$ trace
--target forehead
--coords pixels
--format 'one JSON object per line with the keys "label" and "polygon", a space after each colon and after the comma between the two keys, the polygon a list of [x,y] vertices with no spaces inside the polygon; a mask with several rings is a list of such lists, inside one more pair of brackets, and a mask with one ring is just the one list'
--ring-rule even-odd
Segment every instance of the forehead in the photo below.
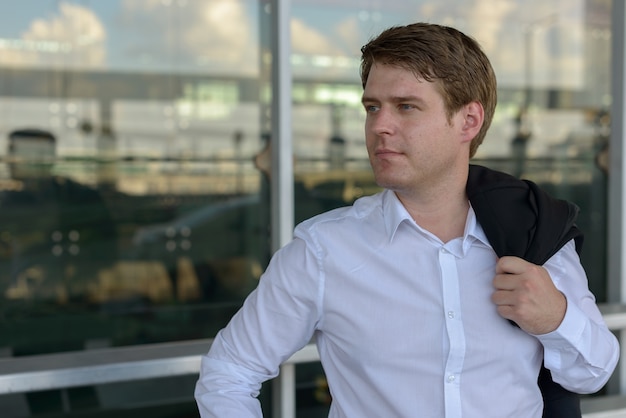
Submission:
{"label": "forehead", "polygon": [[370,98],[383,99],[387,97],[419,97],[425,100],[441,99],[437,81],[427,81],[423,78],[418,77],[413,71],[401,67],[383,64],[374,64],[371,69],[366,82],[363,94],[364,99]]}
{"label": "forehead", "polygon": [[21,137],[18,139],[10,139],[10,150],[11,154],[27,157],[43,156],[48,155],[54,155],[55,151],[55,144],[51,141],[46,139],[35,137]]}

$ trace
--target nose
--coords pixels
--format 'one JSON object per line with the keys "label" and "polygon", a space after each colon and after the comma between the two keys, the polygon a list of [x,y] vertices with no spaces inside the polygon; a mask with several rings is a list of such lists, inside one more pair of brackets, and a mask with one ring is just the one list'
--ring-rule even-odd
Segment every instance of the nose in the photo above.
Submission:
{"label": "nose", "polygon": [[393,133],[395,124],[393,116],[390,111],[382,107],[374,113],[368,113],[367,118],[366,125],[369,131],[377,135],[389,134]]}

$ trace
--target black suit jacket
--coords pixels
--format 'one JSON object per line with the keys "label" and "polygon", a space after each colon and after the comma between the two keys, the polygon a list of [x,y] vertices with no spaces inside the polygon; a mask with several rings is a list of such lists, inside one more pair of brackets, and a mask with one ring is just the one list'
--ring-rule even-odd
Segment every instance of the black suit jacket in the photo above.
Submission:
{"label": "black suit jacket", "polygon": [[[537,265],[542,265],[570,240],[574,238],[579,254],[582,247],[583,235],[575,224],[579,208],[572,203],[553,198],[531,181],[518,179],[510,175],[475,165],[470,165],[466,191],[477,218],[498,257],[509,255],[517,256]],[[542,366],[538,379],[544,402],[543,418],[576,418],[581,416],[579,395],[568,391],[553,381],[549,370]]]}

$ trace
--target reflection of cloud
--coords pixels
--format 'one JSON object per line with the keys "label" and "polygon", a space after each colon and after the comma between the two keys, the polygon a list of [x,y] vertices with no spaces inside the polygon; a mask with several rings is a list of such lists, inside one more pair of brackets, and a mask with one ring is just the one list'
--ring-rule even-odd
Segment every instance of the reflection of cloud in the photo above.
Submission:
{"label": "reflection of cloud", "polygon": [[9,65],[28,65],[52,67],[73,67],[90,68],[103,66],[106,58],[104,43],[106,36],[105,28],[96,15],[89,8],[66,2],[60,2],[58,13],[47,19],[37,19],[33,21],[28,29],[20,39],[4,40],[0,45],[0,56],[3,62]]}
{"label": "reflection of cloud", "polygon": [[199,19],[194,21],[190,27],[182,31],[182,44],[186,46],[188,53],[201,55],[207,59],[212,59],[236,70],[248,69],[243,72],[256,72],[255,68],[258,66],[258,47],[255,43],[257,38],[247,20],[245,11],[240,3],[234,2],[210,2],[206,3],[200,3],[205,5],[204,9],[199,11]]}
{"label": "reflection of cloud", "polygon": [[[127,33],[125,51],[127,61],[139,63],[138,58],[144,62],[138,65],[171,69],[198,70],[238,75],[256,75],[259,70],[260,33],[258,19],[268,19],[268,16],[257,17],[249,15],[251,9],[243,1],[223,0],[216,0],[205,2],[178,0],[123,0],[122,11],[123,32]],[[337,35],[345,41],[351,35],[346,27],[342,32],[323,33],[301,19],[294,16],[291,20],[291,45],[293,53],[300,56],[337,57],[346,55],[337,43]]]}
{"label": "reflection of cloud", "polygon": [[357,18],[352,16],[340,22],[336,26],[334,32],[345,47],[344,49],[347,55],[356,57],[360,57],[360,49],[363,43],[361,31],[359,27],[359,22]]}
{"label": "reflection of cloud", "polygon": [[333,25],[323,32],[312,27],[301,19],[295,18],[291,19],[292,61],[294,74],[299,77],[309,77],[319,79],[339,78],[344,79],[357,79],[361,44],[360,35],[361,35],[357,20],[352,16]]}
{"label": "reflection of cloud", "polygon": [[499,1],[495,2],[488,0],[477,0],[474,6],[469,8],[470,12],[468,14],[467,19],[471,22],[472,34],[480,43],[488,54],[497,52],[498,41],[502,32],[507,30],[508,25],[505,24],[505,19],[512,11],[516,9],[516,4],[509,1]]}
{"label": "reflection of cloud", "polygon": [[326,36],[308,26],[301,20],[297,18],[291,18],[291,28],[292,48],[294,53],[308,54],[313,55],[323,55],[332,56],[342,54]]}
{"label": "reflection of cloud", "polygon": [[154,69],[155,64],[158,69],[199,70],[226,73],[236,75],[253,75],[258,73],[259,62],[258,25],[250,19],[242,2],[234,1],[211,1],[207,2],[176,0],[124,0],[122,4],[122,17],[123,31],[127,34],[124,59],[133,62],[138,58],[143,60],[142,64]]}
{"label": "reflection of cloud", "polygon": [[[489,26],[493,28],[492,34],[478,29],[478,36],[485,36],[481,40],[487,52],[493,59],[501,81],[505,84],[526,85],[527,81],[540,88],[580,88],[583,82],[584,62],[584,38],[582,34],[584,22],[580,15],[585,9],[584,1],[578,0],[570,0],[565,7],[537,0],[531,5],[519,2],[510,3],[513,7],[506,7],[494,8],[494,3],[487,0],[480,0],[486,10],[499,10],[500,16]],[[525,71],[530,73],[531,80],[526,79]]]}
{"label": "reflection of cloud", "polygon": [[[583,82],[584,62],[582,29],[585,6],[584,0],[573,0],[557,3],[540,0],[504,0],[495,2],[491,0],[468,0],[459,14],[455,5],[456,0],[443,0],[422,5],[420,12],[422,16],[429,21],[453,26],[473,36],[481,45],[490,58],[495,69],[501,86],[525,86],[526,49],[529,45],[532,56],[532,83],[536,86],[558,88],[580,88]],[[532,36],[527,36],[530,29]],[[530,38],[530,45],[526,44]]]}

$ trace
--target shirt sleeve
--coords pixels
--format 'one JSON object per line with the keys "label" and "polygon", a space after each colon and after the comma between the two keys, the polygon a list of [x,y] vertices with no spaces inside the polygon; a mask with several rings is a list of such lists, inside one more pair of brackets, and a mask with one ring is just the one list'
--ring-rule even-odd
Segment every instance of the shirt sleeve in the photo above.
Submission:
{"label": "shirt sleeve", "polygon": [[607,327],[597,306],[594,296],[589,289],[586,275],[575,250],[574,242],[570,241],[544,265],[558,289],[564,294],[567,300],[566,314],[560,326],[553,332],[537,336],[544,348],[544,365],[551,371],[554,381],[571,391],[579,393],[594,393],[605,385],[615,369],[619,356],[619,345],[616,337]]}
{"label": "shirt sleeve", "polygon": [[318,262],[314,254],[303,240],[297,238],[276,253],[255,289],[248,297],[241,308],[233,317],[227,326],[218,333],[208,353],[202,357],[200,375],[196,385],[195,396],[201,417],[237,418],[262,417],[260,404],[257,399],[262,383],[278,375],[280,364],[310,341],[318,320],[320,287]]}

